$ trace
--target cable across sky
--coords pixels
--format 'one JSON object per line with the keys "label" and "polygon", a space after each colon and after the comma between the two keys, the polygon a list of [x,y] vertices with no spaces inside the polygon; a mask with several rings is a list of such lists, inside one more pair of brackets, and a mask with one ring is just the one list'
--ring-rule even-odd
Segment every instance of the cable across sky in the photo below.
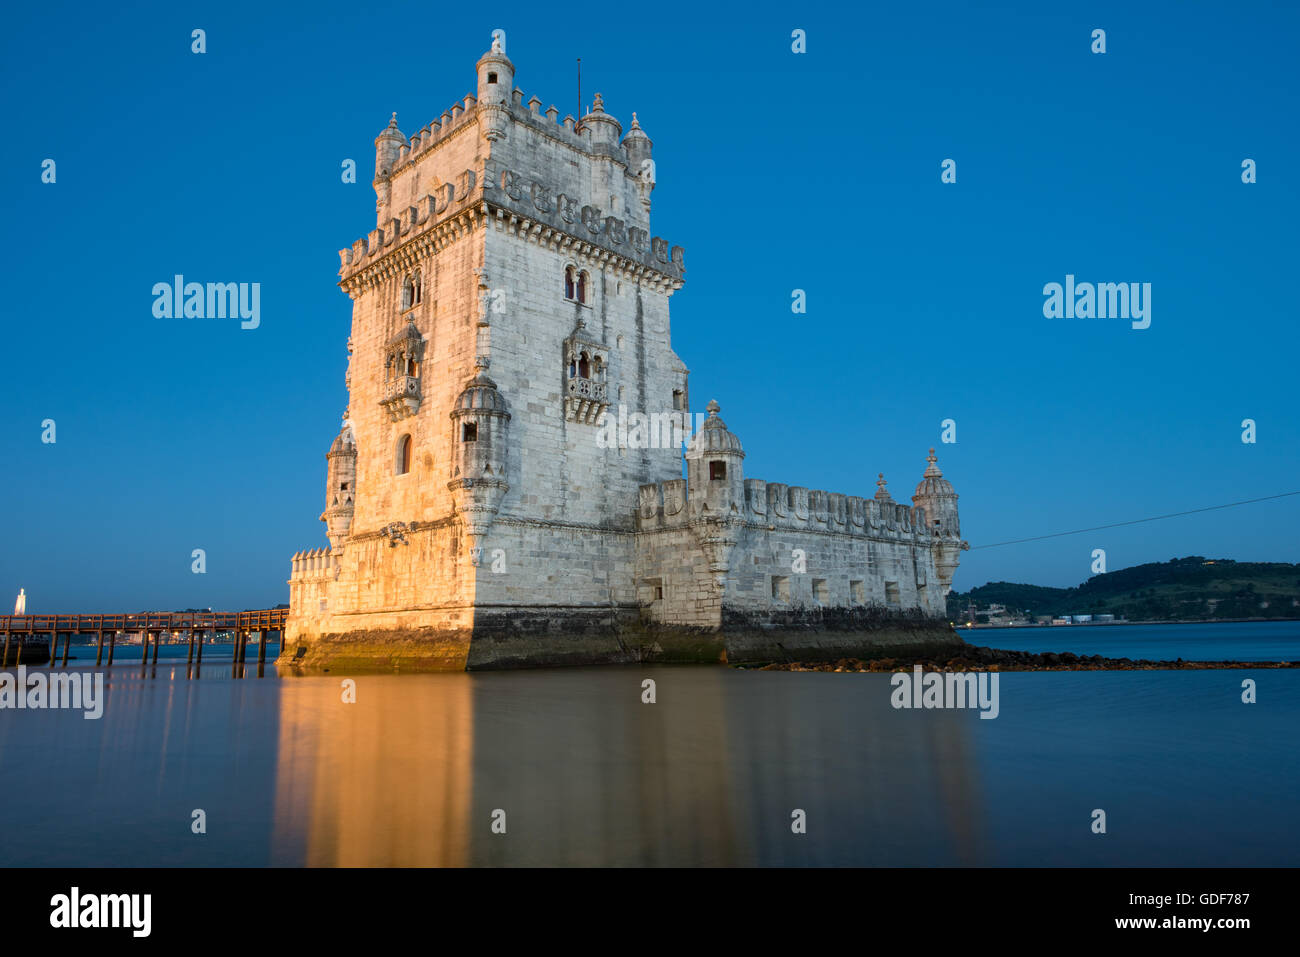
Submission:
{"label": "cable across sky", "polygon": [[1300,495],[1300,490],[1283,493],[1161,515],[1069,531],[982,545],[972,546],[971,550],[991,548],[1080,534],[1088,532],[1133,525],[1188,515],[1278,499],[1291,496]]}

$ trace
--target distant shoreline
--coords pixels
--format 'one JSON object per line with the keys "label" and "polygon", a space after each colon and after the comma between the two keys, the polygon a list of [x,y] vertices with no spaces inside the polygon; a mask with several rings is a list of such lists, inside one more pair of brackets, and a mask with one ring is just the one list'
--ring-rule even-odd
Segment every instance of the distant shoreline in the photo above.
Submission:
{"label": "distant shoreline", "polygon": [[1102,622],[1086,622],[1063,624],[1042,624],[1038,623],[1014,625],[998,625],[988,624],[958,625],[954,623],[954,628],[958,632],[986,629],[1020,630],[1029,629],[1055,629],[1147,625],[1223,624],[1230,623],[1261,623],[1291,621],[1300,621],[1300,617],[1275,617],[1271,618],[1253,617],[1248,618],[1177,619],[1171,620],[1131,620]]}

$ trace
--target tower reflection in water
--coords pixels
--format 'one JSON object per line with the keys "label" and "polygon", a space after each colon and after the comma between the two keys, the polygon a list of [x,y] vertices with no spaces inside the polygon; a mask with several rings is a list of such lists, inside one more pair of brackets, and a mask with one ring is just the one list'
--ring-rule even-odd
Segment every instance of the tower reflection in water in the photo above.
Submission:
{"label": "tower reflection in water", "polygon": [[[357,677],[355,704],[341,702],[340,677],[289,678],[282,680],[274,863],[355,866],[567,865],[572,866],[917,865],[979,863],[983,856],[977,823],[983,819],[970,751],[974,712],[897,712],[889,706],[889,676],[737,672],[724,668],[642,668]],[[642,703],[645,678],[656,681],[656,703]],[[807,815],[806,834],[791,830],[796,809]]]}

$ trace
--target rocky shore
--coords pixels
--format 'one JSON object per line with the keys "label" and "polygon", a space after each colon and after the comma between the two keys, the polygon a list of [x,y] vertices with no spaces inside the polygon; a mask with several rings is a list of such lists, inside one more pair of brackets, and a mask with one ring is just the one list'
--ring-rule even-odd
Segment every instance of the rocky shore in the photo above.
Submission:
{"label": "rocky shore", "polygon": [[884,672],[909,671],[919,664],[927,671],[961,672],[998,671],[1196,670],[1229,669],[1271,669],[1300,667],[1297,662],[1187,661],[1180,658],[1173,661],[1085,656],[1068,653],[1035,653],[969,645],[958,650],[956,654],[946,653],[935,656],[888,657],[875,659],[843,658],[833,662],[788,662],[767,664],[755,670],[846,672]]}

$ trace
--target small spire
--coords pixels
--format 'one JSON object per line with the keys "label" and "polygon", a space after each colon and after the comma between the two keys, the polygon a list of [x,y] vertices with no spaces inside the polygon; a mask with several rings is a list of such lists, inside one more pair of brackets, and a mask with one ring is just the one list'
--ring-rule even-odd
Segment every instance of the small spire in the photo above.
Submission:
{"label": "small spire", "polygon": [[720,411],[720,406],[716,400],[710,400],[705,409],[709,412],[709,418],[717,418]]}
{"label": "small spire", "polygon": [[632,117],[631,129],[636,130],[641,129],[637,118],[637,113],[633,110]]}
{"label": "small spire", "polygon": [[596,92],[592,108],[592,112],[595,113],[603,112],[603,98],[601,93]]}
{"label": "small spire", "polygon": [[937,478],[942,477],[942,473],[937,465],[937,458],[935,454],[935,449],[931,446],[927,460],[928,464],[923,477],[928,478]]}
{"label": "small spire", "polygon": [[397,115],[395,111],[392,114],[388,127],[391,129],[398,129],[398,126],[396,118]]}
{"label": "small spire", "polygon": [[874,497],[878,502],[885,503],[893,501],[887,489],[887,484],[882,473],[878,473],[878,479],[876,483],[878,488]]}

